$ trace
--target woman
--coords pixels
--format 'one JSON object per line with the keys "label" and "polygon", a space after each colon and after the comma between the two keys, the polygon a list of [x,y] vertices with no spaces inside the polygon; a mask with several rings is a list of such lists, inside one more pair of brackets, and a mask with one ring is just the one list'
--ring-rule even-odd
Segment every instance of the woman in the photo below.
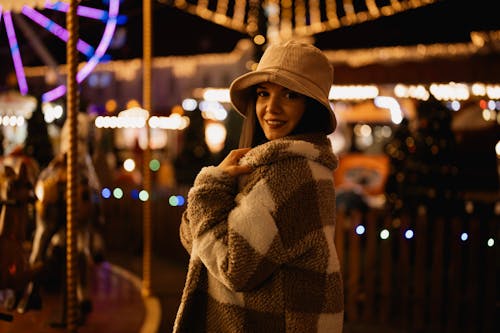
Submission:
{"label": "woman", "polygon": [[328,97],[334,73],[327,59],[320,50],[309,44],[290,41],[286,43],[268,47],[256,70],[237,78],[230,87],[231,100],[234,106],[245,118],[239,149],[234,150],[217,166],[205,167],[200,171],[188,196],[188,203],[180,228],[181,241],[190,254],[190,260],[186,283],[173,332],[342,332],[343,316],[343,290],[339,263],[334,244],[335,210],[335,194],[332,174],[338,163],[327,137],[337,125]]}

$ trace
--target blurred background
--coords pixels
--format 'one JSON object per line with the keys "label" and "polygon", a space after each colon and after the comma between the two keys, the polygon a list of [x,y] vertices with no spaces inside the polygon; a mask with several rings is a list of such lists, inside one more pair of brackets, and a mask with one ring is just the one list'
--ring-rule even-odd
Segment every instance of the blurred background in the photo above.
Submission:
{"label": "blurred background", "polygon": [[[493,1],[413,0],[151,0],[152,20],[144,20],[142,0],[86,0],[78,2],[78,53],[79,131],[97,183],[91,194],[100,207],[97,228],[102,238],[104,259],[143,277],[143,260],[151,260],[152,294],[158,296],[163,311],[159,331],[169,331],[178,305],[188,258],[178,239],[178,229],[188,190],[201,167],[216,164],[237,146],[242,120],[230,105],[227,89],[234,78],[254,68],[267,44],[292,38],[309,41],[324,51],[334,68],[334,82],[329,95],[338,120],[337,130],[329,137],[341,163],[335,173],[338,207],[336,244],[342,260],[346,287],[346,330],[354,332],[492,332],[497,325],[498,293],[496,287],[500,202],[500,20]],[[39,171],[52,167],[51,161],[65,152],[66,90],[67,2],[0,0],[0,80],[1,152],[5,158],[21,153],[35,160]],[[144,27],[151,29],[151,109],[144,109]],[[151,239],[144,239],[144,203],[151,204]],[[32,250],[37,227],[33,220],[28,222],[25,243],[28,252]],[[143,186],[146,172],[152,187]],[[153,256],[143,258],[145,246]],[[37,172],[32,183],[43,180]]]}

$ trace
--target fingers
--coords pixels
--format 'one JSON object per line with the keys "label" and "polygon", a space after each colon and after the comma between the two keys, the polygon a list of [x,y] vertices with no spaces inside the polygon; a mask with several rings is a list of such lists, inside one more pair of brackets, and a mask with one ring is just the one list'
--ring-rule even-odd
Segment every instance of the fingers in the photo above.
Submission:
{"label": "fingers", "polygon": [[242,149],[237,149],[233,150],[228,154],[228,158],[229,158],[234,161],[237,162],[251,149],[249,148],[240,148]]}
{"label": "fingers", "polygon": [[249,173],[251,170],[251,166],[242,166],[238,164],[240,160],[251,148],[242,148],[240,149],[236,149],[231,151],[221,163],[220,163],[218,167],[230,174],[232,176],[237,176],[245,173]]}
{"label": "fingers", "polygon": [[248,148],[244,148],[240,149],[232,150],[220,164],[221,167],[233,165],[238,165],[239,160],[251,149]]}

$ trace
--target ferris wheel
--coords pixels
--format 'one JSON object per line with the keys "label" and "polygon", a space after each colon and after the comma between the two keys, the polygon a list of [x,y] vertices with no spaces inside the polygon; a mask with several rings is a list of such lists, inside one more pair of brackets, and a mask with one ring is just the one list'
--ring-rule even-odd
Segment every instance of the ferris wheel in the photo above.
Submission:
{"label": "ferris wheel", "polygon": [[[29,90],[17,37],[20,31],[30,39],[31,43],[38,47],[41,52],[45,62],[51,62],[53,68],[55,64],[50,56],[50,52],[37,35],[26,21],[30,21],[42,29],[48,31],[53,38],[67,43],[69,36],[68,30],[55,20],[53,16],[58,15],[63,18],[68,11],[69,4],[63,1],[45,0],[5,0],[0,2],[0,30],[4,25],[20,93],[25,96]],[[119,14],[120,0],[102,0],[102,5],[97,4],[92,6],[78,5],[77,14],[81,19],[97,21],[102,27],[99,39],[94,45],[85,41],[85,35],[78,39],[77,49],[88,61],[79,69],[76,77],[77,83],[81,83],[93,70],[106,54],[118,25],[125,19]],[[43,102],[49,102],[66,95],[66,84],[60,84],[42,94]],[[97,1],[90,1],[93,5]],[[50,18],[46,13],[51,13]],[[0,45],[4,42],[0,40]]]}

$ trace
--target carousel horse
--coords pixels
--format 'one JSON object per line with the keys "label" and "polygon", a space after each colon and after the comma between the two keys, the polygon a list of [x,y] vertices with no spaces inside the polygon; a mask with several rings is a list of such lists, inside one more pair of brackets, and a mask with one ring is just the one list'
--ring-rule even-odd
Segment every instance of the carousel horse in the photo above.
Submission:
{"label": "carousel horse", "polygon": [[25,163],[21,163],[17,169],[5,164],[0,164],[0,201],[1,205],[0,220],[0,290],[2,290],[4,295],[4,306],[10,310],[15,306],[23,289],[33,277],[34,271],[30,266],[28,260],[28,252],[24,245],[26,238],[26,229],[29,219],[29,204],[34,201],[33,183],[29,180],[28,169]]}
{"label": "carousel horse", "polygon": [[[21,166],[26,170],[22,172],[27,172],[28,179],[31,184],[32,188],[34,188],[36,182],[40,171],[39,163],[32,157],[27,155],[24,151],[23,146],[16,146],[11,152],[6,155],[0,157],[0,165],[8,166],[14,169],[18,174]],[[35,202],[34,197],[29,203],[29,218],[28,222],[25,227],[26,237],[27,241],[31,243],[35,226]]]}
{"label": "carousel horse", "polygon": [[[36,201],[36,226],[31,253],[29,259],[31,266],[36,267],[43,267],[45,281],[56,283],[48,288],[59,287],[64,284],[66,233],[66,195],[67,173],[67,154],[63,153],[56,156],[45,169],[41,171],[35,187]],[[76,281],[77,287],[77,296],[80,307],[80,312],[83,316],[91,310],[91,303],[89,295],[89,280],[90,266],[100,260],[102,247],[93,245],[96,239],[97,227],[101,217],[98,197],[99,183],[95,171],[89,159],[85,158],[79,160],[78,171],[79,176],[76,196],[78,208],[78,215],[74,221],[77,246],[77,256],[78,260]],[[24,306],[30,295],[34,281],[30,286],[18,308],[18,312],[25,312]]]}

